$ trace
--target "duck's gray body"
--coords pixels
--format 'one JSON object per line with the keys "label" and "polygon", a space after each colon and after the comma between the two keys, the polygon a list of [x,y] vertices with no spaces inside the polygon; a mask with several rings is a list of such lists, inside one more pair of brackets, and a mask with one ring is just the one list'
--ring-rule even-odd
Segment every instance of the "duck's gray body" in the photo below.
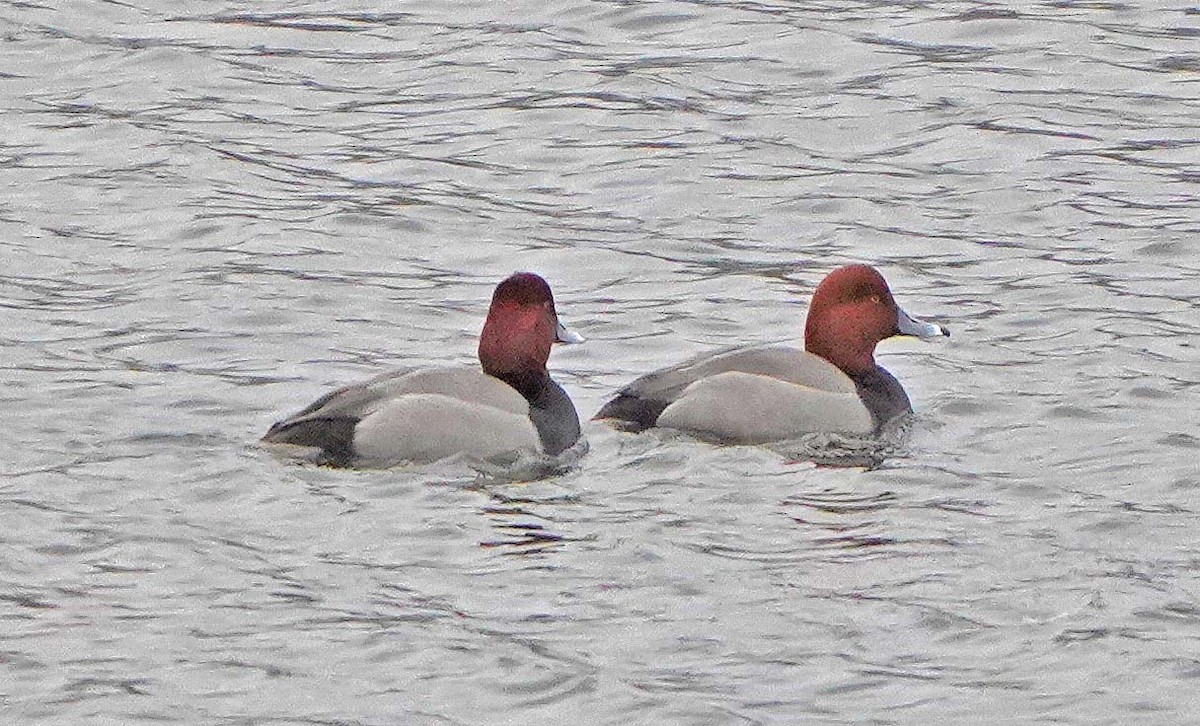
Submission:
{"label": "duck's gray body", "polygon": [[602,408],[596,418],[617,418],[625,429],[640,430],[655,426],[672,428],[727,442],[751,444],[788,439],[815,432],[871,433],[895,417],[911,410],[909,400],[899,382],[880,366],[854,379],[820,356],[790,347],[774,346],[734,349],[702,355],[681,364],[643,376],[624,388]]}
{"label": "duck's gray body", "polygon": [[522,456],[557,455],[580,439],[579,417],[562,387],[546,377],[529,400],[508,384],[475,368],[451,369],[410,369],[390,372],[363,382],[333,391],[296,414],[273,425],[264,438],[264,442],[316,448],[321,462],[344,466],[386,467],[400,463],[428,463],[456,456],[486,461],[510,460]]}

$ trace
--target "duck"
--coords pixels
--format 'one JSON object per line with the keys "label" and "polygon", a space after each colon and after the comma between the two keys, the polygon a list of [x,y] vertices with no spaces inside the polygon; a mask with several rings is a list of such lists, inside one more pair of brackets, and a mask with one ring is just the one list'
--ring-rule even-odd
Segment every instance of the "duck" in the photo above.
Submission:
{"label": "duck", "polygon": [[558,318],[550,286],[539,274],[519,271],[496,286],[478,344],[479,367],[415,367],[393,371],[329,392],[308,406],[271,426],[261,441],[301,453],[321,464],[341,467],[384,468],[402,464],[427,464],[452,458],[507,464],[529,457],[557,457],[581,441],[579,416],[567,392],[551,378],[546,367],[553,343],[582,343],[583,337],[566,328]]}
{"label": "duck", "polygon": [[652,428],[673,429],[719,443],[755,445],[794,439],[811,433],[878,434],[885,425],[912,410],[908,395],[897,379],[874,360],[875,347],[880,341],[900,334],[928,340],[950,335],[945,326],[916,319],[898,306],[883,275],[871,265],[853,263],[830,272],[815,289],[805,325],[805,350],[785,346],[741,347],[703,354],[685,362],[644,375],[623,388],[601,408],[594,418],[611,420],[616,428],[636,432]]}

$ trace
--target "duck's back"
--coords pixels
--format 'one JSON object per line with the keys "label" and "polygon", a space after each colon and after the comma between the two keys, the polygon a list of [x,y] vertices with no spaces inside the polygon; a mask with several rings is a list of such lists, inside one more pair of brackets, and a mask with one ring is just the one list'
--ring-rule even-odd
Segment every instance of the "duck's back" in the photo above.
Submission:
{"label": "duck's back", "polygon": [[600,410],[596,418],[611,418],[624,422],[627,429],[640,430],[654,426],[663,410],[677,400],[686,388],[702,379],[733,371],[762,376],[835,393],[854,392],[855,385],[847,376],[822,358],[791,347],[765,347],[728,349],[714,354],[702,354],[680,364],[645,375],[631,382]]}
{"label": "duck's back", "polygon": [[619,419],[627,429],[640,430],[656,425],[674,428],[730,442],[758,443],[816,431],[869,432],[873,426],[871,415],[859,399],[856,385],[847,375],[821,357],[787,346],[737,349],[696,357],[678,366],[649,374],[634,381],[603,407],[597,417]]}

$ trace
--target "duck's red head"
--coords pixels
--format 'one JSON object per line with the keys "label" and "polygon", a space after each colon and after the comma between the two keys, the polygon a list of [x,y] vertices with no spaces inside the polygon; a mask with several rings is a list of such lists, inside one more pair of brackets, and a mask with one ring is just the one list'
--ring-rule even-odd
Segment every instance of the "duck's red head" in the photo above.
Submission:
{"label": "duck's red head", "polygon": [[868,265],[854,264],[837,269],[824,278],[814,294],[807,318],[805,333],[805,349],[822,357],[853,377],[875,369],[874,351],[877,342],[896,335],[915,335],[923,338],[950,335],[942,326],[920,321],[906,314],[896,303],[886,282],[880,273]]}
{"label": "duck's red head", "polygon": [[541,383],[548,376],[546,367],[551,347],[556,341],[575,342],[582,339],[559,325],[551,289],[545,280],[536,274],[524,272],[511,275],[496,287],[479,341],[478,354],[484,372],[508,382],[526,394],[526,386]]}

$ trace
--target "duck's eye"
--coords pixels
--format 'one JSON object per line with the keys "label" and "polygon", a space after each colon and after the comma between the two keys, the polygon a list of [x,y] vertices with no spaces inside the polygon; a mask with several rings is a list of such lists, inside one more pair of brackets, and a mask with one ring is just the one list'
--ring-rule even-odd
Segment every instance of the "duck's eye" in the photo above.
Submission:
{"label": "duck's eye", "polygon": [[881,304],[881,300],[880,296],[876,295],[872,295],[870,299],[872,303],[877,304]]}

